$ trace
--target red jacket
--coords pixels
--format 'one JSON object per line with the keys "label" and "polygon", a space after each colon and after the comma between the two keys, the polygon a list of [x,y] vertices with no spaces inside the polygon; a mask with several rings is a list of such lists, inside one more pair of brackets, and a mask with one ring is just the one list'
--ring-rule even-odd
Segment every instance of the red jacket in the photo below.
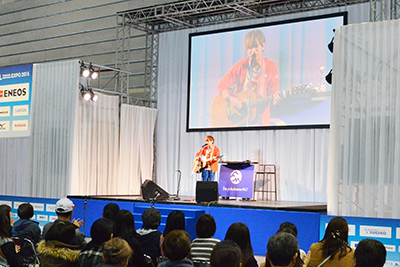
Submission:
{"label": "red jacket", "polygon": [[[262,63],[261,69],[258,75],[255,76],[252,83],[257,89],[257,92],[260,97],[264,98],[272,95],[279,91],[279,80],[278,71],[275,63],[270,60],[266,57],[264,57]],[[241,93],[244,89],[247,73],[248,73],[250,57],[246,57],[235,64],[224,76],[220,81],[217,87],[220,95],[222,91],[227,90],[233,86],[233,90],[229,90],[228,93],[233,94]],[[266,126],[270,125],[270,109],[268,105],[265,109],[261,115],[262,121],[262,125]],[[263,73],[264,81],[261,81],[262,77],[261,73]]]}
{"label": "red jacket", "polygon": [[[217,158],[210,162],[211,166],[211,171],[215,173],[218,169],[218,158]],[[213,157],[217,157],[220,156],[220,151],[218,147],[214,145],[214,150],[212,151],[212,155],[207,155],[207,158]],[[207,150],[208,147],[206,146],[202,148],[196,153],[196,158],[202,156],[206,156]]]}

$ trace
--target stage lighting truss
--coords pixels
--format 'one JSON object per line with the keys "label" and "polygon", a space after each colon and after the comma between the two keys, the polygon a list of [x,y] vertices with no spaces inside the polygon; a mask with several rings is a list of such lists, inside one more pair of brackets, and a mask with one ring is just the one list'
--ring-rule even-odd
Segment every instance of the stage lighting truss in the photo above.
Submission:
{"label": "stage lighting truss", "polygon": [[86,101],[92,100],[90,101],[96,102],[98,99],[98,95],[93,92],[92,88],[83,86],[82,84],[79,84],[79,88],[83,99]]}
{"label": "stage lighting truss", "polygon": [[84,62],[81,62],[81,75],[86,78],[89,78],[93,80],[98,78],[98,72],[94,70],[92,63],[89,64],[89,67],[86,66]]}

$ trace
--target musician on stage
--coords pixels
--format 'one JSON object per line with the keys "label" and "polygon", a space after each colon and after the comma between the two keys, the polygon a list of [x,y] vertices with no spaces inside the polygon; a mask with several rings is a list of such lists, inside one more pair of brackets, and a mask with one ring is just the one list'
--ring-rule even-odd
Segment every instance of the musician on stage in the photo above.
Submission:
{"label": "musician on stage", "polygon": [[205,166],[204,170],[202,172],[202,181],[214,181],[215,175],[215,173],[218,169],[218,160],[220,156],[220,151],[218,147],[214,145],[214,140],[213,136],[209,135],[208,134],[205,138],[205,146],[204,146],[196,153],[195,160],[195,164],[203,164],[203,166]]}
{"label": "musician on stage", "polygon": [[[235,95],[246,90],[251,90],[259,99],[274,95],[272,103],[275,105],[280,98],[279,93],[279,81],[278,70],[276,64],[267,58],[262,56],[262,54],[266,46],[265,37],[261,30],[251,30],[245,37],[244,44],[248,57],[237,62],[224,76],[220,81],[218,85],[218,90],[222,98],[229,104],[239,110],[242,108],[242,103],[246,103],[247,99],[238,99]],[[258,108],[261,111],[256,113],[260,114],[256,120],[251,122],[251,125],[261,125],[266,126],[270,125],[270,104],[268,103]]]}

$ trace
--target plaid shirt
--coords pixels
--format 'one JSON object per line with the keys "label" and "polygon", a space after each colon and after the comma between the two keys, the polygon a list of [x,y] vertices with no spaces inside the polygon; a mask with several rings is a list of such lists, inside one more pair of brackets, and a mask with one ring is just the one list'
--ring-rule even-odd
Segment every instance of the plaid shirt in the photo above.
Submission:
{"label": "plaid shirt", "polygon": [[102,259],[104,248],[103,246],[95,246],[87,250],[84,250],[79,253],[78,266],[81,267],[94,267],[98,264],[100,263],[104,263],[103,259]]}

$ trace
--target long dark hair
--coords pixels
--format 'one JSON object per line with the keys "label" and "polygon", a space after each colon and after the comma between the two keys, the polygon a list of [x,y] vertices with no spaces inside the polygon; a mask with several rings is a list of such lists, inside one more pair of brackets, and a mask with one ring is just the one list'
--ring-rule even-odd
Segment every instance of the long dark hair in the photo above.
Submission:
{"label": "long dark hair", "polygon": [[178,210],[174,210],[176,211],[173,211],[168,215],[165,228],[163,234],[163,235],[165,238],[167,234],[173,230],[185,230],[185,216],[183,212]]}
{"label": "long dark hair", "polygon": [[120,237],[126,240],[132,237],[137,238],[135,223],[133,214],[128,210],[121,210],[115,215],[114,220],[116,227],[116,236]]}
{"label": "long dark hair", "polygon": [[346,220],[342,217],[335,217],[330,220],[325,231],[324,238],[319,242],[322,242],[322,256],[327,257],[338,252],[339,252],[339,259],[347,255],[351,250],[348,245],[348,224]]}
{"label": "long dark hair", "polygon": [[10,217],[11,207],[7,205],[3,204],[4,205],[0,205],[0,236],[3,237],[10,237],[10,233],[8,232],[8,228],[10,228],[10,221],[11,221]]}
{"label": "long dark hair", "polygon": [[253,255],[253,249],[251,244],[250,233],[248,227],[243,223],[233,223],[229,228],[226,233],[225,240],[231,240],[235,242],[240,248],[242,252],[243,258],[243,266],[245,266],[248,261]]}

